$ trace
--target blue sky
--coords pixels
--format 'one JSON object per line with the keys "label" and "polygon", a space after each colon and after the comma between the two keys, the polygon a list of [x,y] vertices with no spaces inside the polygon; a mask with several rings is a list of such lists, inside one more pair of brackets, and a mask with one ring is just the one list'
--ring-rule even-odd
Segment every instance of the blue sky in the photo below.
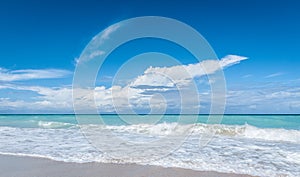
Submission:
{"label": "blue sky", "polygon": [[[129,18],[141,16],[162,16],[176,19],[190,25],[203,35],[210,44],[220,59],[228,55],[244,56],[249,58],[224,69],[227,86],[227,96],[226,113],[300,113],[300,78],[299,65],[300,33],[299,14],[300,3],[296,1],[242,1],[235,0],[223,1],[219,0],[198,2],[194,1],[89,1],[50,1],[0,1],[0,84],[0,113],[73,113],[71,87],[76,61],[85,47],[93,37],[106,28],[113,24]],[[152,40],[148,39],[129,43],[119,48],[108,59],[100,73],[96,84],[99,88],[103,85],[107,91],[112,85],[112,79],[117,70],[129,56],[148,51],[167,53],[176,55],[184,65],[197,63],[195,59],[189,54],[182,50],[178,50],[178,46],[159,40]],[[138,77],[152,63],[148,63],[136,70],[130,77]],[[154,65],[159,66],[173,66],[169,63],[158,59]],[[147,112],[147,108],[135,107],[136,112]],[[172,108],[167,108],[170,113],[177,112]],[[210,108],[203,108],[203,113],[207,112]],[[106,109],[104,105],[103,112],[110,112]]]}

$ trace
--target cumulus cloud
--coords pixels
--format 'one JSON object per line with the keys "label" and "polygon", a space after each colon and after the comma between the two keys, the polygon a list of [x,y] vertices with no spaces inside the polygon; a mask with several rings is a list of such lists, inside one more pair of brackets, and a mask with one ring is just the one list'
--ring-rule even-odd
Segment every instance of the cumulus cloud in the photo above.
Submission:
{"label": "cumulus cloud", "polygon": [[0,81],[7,81],[5,82],[14,81],[30,80],[35,79],[43,79],[62,78],[72,74],[70,71],[57,69],[35,69],[17,70],[9,70],[2,68],[0,70]]}
{"label": "cumulus cloud", "polygon": [[51,87],[33,86],[24,86],[9,84],[6,85],[3,85],[2,89],[6,89],[19,90],[29,91],[36,92],[37,94],[36,98],[38,98],[42,100],[45,100],[53,102],[57,101],[60,102],[71,100],[69,99],[72,98],[72,88],[70,87],[57,87],[49,88]]}
{"label": "cumulus cloud", "polygon": [[[18,91],[23,91],[21,93],[31,95],[25,97],[19,98],[17,97],[13,99],[8,97],[9,98],[0,98],[0,111],[13,111],[13,113],[46,113],[43,111],[55,113],[61,112],[62,113],[73,113],[72,92],[72,87],[61,87],[53,88],[37,86],[23,86],[10,84],[6,84],[1,86],[0,89],[7,89],[5,90],[11,92]],[[14,90],[10,91],[9,90]]]}
{"label": "cumulus cloud", "polygon": [[[128,108],[129,106],[128,99],[131,103],[131,104],[143,107],[148,104],[148,99],[144,99],[149,96],[144,96],[140,95],[140,90],[127,87],[113,86],[109,88],[105,88],[104,86],[95,87],[94,89],[76,89],[74,90],[70,87],[59,87],[53,88],[38,86],[23,86],[11,84],[4,84],[6,85],[1,85],[0,89],[6,89],[23,91],[24,93],[29,92],[36,93],[30,97],[23,99],[0,98],[0,110],[21,110],[35,111],[46,110],[52,112],[58,111],[59,112],[65,111],[66,112],[73,112],[73,100],[80,105],[79,110],[82,110],[86,112],[95,108],[102,112],[113,112],[116,108],[120,111],[128,112]],[[77,94],[73,96],[73,91]]]}
{"label": "cumulus cloud", "polygon": [[[275,85],[263,85],[244,88],[229,88],[227,95],[227,109],[228,113],[249,113],[250,108],[252,113],[299,113],[300,103],[300,90],[297,85],[293,87],[287,84],[281,87],[276,87],[276,82]],[[159,99],[151,100],[154,94],[144,94],[145,90],[126,87],[114,86],[107,88],[100,86],[91,90],[83,89],[76,92],[81,94],[76,94],[74,99],[78,101],[81,109],[87,111],[95,106],[101,112],[113,112],[117,109],[120,113],[126,113],[130,112],[132,107],[138,110],[148,108],[152,106],[155,110],[164,107],[163,100]],[[23,109],[35,111],[44,110],[55,112],[73,112],[72,91],[73,91],[71,87],[62,87],[54,88],[30,86],[4,85],[1,85],[0,89],[11,89],[36,92],[36,96],[30,98],[30,100],[24,100],[20,99],[16,100],[9,98],[9,95],[0,99],[0,110],[18,110]],[[172,94],[168,95],[164,95],[167,105],[175,109],[180,108],[180,99]],[[202,99],[201,109],[206,110],[205,106],[209,106],[209,102],[211,95],[210,91],[200,92],[198,96]],[[187,98],[194,99],[197,95],[191,95]],[[274,105],[271,107],[268,105]]]}

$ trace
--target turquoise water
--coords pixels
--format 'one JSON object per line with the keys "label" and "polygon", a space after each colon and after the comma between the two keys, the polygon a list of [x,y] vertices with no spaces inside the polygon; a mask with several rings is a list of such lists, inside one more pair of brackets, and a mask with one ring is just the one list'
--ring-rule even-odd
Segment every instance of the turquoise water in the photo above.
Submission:
{"label": "turquoise water", "polygon": [[[118,115],[101,115],[101,118],[97,115],[80,115],[80,123],[91,124],[98,123],[101,119],[105,125],[127,125],[132,123],[136,124],[141,123],[146,123],[156,124],[165,122],[167,123],[178,122],[183,124],[188,123],[217,123],[220,121],[221,124],[230,125],[244,125],[246,124],[261,128],[276,128],[289,129],[300,130],[300,115],[224,115],[221,121],[219,116],[216,118],[212,117],[212,121],[208,121],[208,115],[200,115],[195,118],[196,115],[152,115],[145,117],[141,115],[122,115],[122,118]],[[64,126],[70,126],[70,124],[77,124],[76,115],[0,115],[0,126],[31,128],[39,127],[43,123],[52,122],[63,123],[68,123]],[[125,121],[130,120],[129,123]]]}
{"label": "turquoise water", "polygon": [[101,115],[101,118],[97,115],[0,115],[0,154],[28,156],[49,158],[53,160],[80,163],[92,162],[115,163],[131,163],[156,165],[166,167],[176,167],[207,171],[216,171],[230,173],[246,174],[265,177],[274,176],[281,176],[300,177],[300,115],[224,115],[222,120],[220,115],[214,115],[210,117],[206,115]]}

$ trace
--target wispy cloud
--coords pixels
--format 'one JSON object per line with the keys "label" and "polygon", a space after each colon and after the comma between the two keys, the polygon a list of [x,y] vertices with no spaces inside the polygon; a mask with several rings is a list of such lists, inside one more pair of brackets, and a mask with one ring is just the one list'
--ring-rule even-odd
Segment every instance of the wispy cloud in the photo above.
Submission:
{"label": "wispy cloud", "polygon": [[248,78],[254,76],[251,74],[246,74],[248,75],[243,75],[242,78]]}
{"label": "wispy cloud", "polygon": [[299,88],[300,82],[291,81],[287,81],[279,84],[276,82],[261,83],[253,85],[253,83],[246,87],[242,87],[228,88],[227,95],[227,103],[226,105],[228,113],[237,113],[235,112],[242,113],[299,113],[300,97],[300,90]]}
{"label": "wispy cloud", "polygon": [[220,60],[220,64],[223,68],[231,66],[239,63],[244,60],[248,59],[248,57],[241,56],[237,55],[228,55],[226,56]]}
{"label": "wispy cloud", "polygon": [[103,40],[108,39],[109,38],[111,33],[115,32],[119,27],[120,29],[120,24],[115,24],[111,26],[104,30],[101,36],[99,37]]}
{"label": "wispy cloud", "polygon": [[[103,44],[105,40],[110,39],[111,34],[119,29],[122,26],[119,24],[113,24],[115,25],[110,26],[100,33],[100,35],[96,35],[92,40],[92,43],[98,47],[99,47],[99,45]],[[75,65],[81,62],[86,62],[91,60],[96,57],[103,55],[107,52],[103,50],[97,50],[93,51],[90,51],[92,52],[86,51],[85,55],[78,57],[77,56],[74,60]]]}
{"label": "wispy cloud", "polygon": [[76,57],[74,60],[75,61],[75,65],[79,63],[80,62],[85,62],[90,60],[94,58],[105,54],[105,51],[99,50],[97,50],[91,53],[87,56],[79,58]]}
{"label": "wispy cloud", "polygon": [[104,54],[105,54],[105,52],[101,50],[96,50],[96,51],[90,54],[89,57],[91,59],[95,57],[100,56]]}
{"label": "wispy cloud", "polygon": [[145,70],[144,74],[138,77],[132,82],[130,86],[133,87],[146,86],[157,87],[161,86],[162,87],[171,87],[184,85],[188,84],[190,80],[194,78],[212,74],[219,70],[230,66],[236,64],[240,63],[240,61],[248,59],[246,57],[234,55],[228,55],[220,60],[204,60],[198,63],[186,65],[181,65],[169,67],[151,67]]}
{"label": "wispy cloud", "polygon": [[61,78],[65,77],[72,74],[73,73],[67,70],[53,69],[34,69],[14,70],[9,70],[2,68],[0,70],[0,81],[8,82],[11,81],[20,81],[24,80],[41,79]]}
{"label": "wispy cloud", "polygon": [[283,75],[285,74],[282,72],[276,72],[278,73],[274,73],[266,76],[263,78],[271,78]]}

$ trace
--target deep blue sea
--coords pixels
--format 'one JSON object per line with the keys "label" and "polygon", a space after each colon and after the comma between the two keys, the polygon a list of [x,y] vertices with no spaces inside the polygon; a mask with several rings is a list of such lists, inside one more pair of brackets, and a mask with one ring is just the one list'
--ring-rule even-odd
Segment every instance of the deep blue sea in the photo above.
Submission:
{"label": "deep blue sea", "polygon": [[247,174],[259,176],[300,176],[300,115],[210,115],[154,115],[100,115],[46,115],[0,115],[0,154],[5,154],[51,158],[52,160],[82,163],[88,162],[127,163],[148,164],[169,167],[178,167],[199,170]]}

